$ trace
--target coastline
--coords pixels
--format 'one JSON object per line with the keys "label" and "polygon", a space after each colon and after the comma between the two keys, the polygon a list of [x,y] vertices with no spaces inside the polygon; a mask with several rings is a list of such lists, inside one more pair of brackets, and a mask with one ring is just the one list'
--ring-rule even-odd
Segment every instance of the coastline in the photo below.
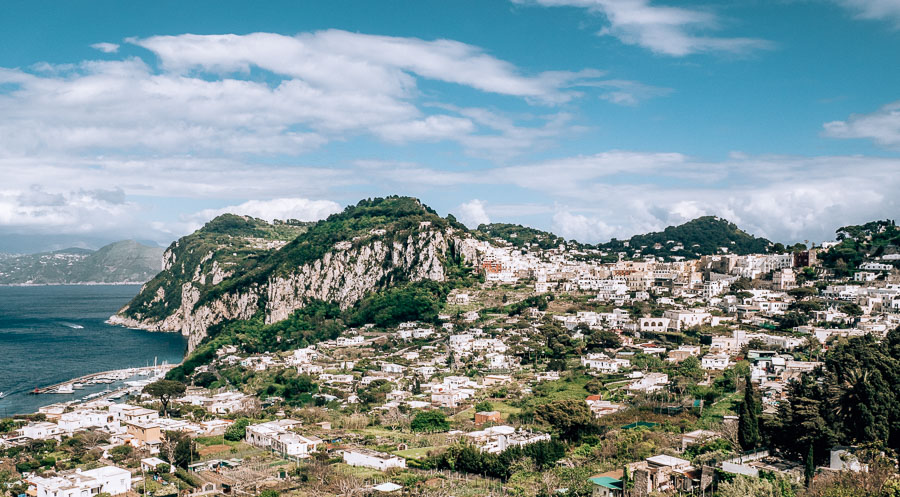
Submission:
{"label": "coastline", "polygon": [[134,367],[96,372],[69,379],[65,381],[44,387],[38,387],[28,394],[53,396],[62,393],[53,391],[63,385],[85,382],[95,378],[111,377],[116,379],[102,382],[106,384],[118,383],[115,389],[88,393],[79,398],[64,400],[43,405],[38,410],[27,413],[14,414],[13,416],[26,416],[37,414],[45,407],[59,404],[69,406],[74,406],[102,400],[118,400],[126,395],[138,392],[142,386],[132,384],[136,378],[143,376],[153,379],[164,378],[165,373],[181,364],[170,364],[166,363],[158,365],[145,367]]}

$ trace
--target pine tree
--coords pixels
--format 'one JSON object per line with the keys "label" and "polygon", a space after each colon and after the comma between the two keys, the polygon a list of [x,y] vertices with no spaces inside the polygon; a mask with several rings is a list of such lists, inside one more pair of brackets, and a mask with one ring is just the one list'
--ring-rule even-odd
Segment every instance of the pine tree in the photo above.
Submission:
{"label": "pine tree", "polygon": [[760,439],[759,428],[759,408],[753,386],[748,376],[745,380],[745,385],[744,398],[740,408],[739,414],[738,435],[740,445],[745,450],[750,450],[759,446]]}

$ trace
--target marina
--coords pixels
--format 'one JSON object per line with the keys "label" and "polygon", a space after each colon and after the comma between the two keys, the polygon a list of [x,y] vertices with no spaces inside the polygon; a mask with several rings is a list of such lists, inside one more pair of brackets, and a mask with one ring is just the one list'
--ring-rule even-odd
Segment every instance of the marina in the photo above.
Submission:
{"label": "marina", "polygon": [[130,368],[89,374],[74,379],[43,387],[37,387],[28,393],[33,395],[48,394],[72,394],[88,385],[109,385],[117,383],[124,383],[124,386],[115,390],[106,390],[99,392],[95,392],[85,396],[84,399],[90,400],[97,397],[120,398],[129,391],[135,389],[139,391],[146,385],[162,377],[175,366],[165,363],[160,365],[138,368]]}

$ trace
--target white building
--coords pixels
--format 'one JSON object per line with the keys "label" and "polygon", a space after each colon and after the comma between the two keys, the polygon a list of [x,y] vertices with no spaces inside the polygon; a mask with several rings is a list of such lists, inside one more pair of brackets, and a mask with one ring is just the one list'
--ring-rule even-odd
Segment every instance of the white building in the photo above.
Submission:
{"label": "white building", "polygon": [[630,361],[626,359],[613,359],[602,353],[591,353],[581,357],[581,362],[582,366],[605,373],[616,373],[622,368],[627,368],[631,366]]}
{"label": "white building", "polygon": [[310,453],[315,451],[318,446],[322,441],[316,437],[310,436],[305,436],[289,431],[302,426],[300,421],[288,419],[283,419],[260,424],[247,426],[245,440],[248,444],[258,447],[268,449],[286,456],[301,458],[307,458]]}
{"label": "white building", "polygon": [[129,491],[131,482],[131,473],[127,470],[113,466],[107,466],[88,471],[77,470],[72,474],[47,478],[39,477],[33,477],[27,480],[35,489],[36,497],[93,497],[100,493],[107,493],[114,496],[124,494]]}
{"label": "white building", "polygon": [[726,370],[729,364],[729,356],[724,354],[707,354],[701,358],[701,365],[703,369],[710,370]]}
{"label": "white building", "polygon": [[358,448],[343,451],[343,462],[351,466],[366,467],[383,471],[393,468],[406,468],[406,461],[402,457],[363,448]]}
{"label": "white building", "polygon": [[46,422],[29,423],[21,429],[22,436],[35,440],[40,440],[58,437],[59,436],[64,433],[64,430],[54,423]]}
{"label": "white building", "polygon": [[649,373],[644,376],[636,380],[626,388],[631,391],[639,391],[648,393],[664,389],[669,381],[668,375],[664,373]]}
{"label": "white building", "polygon": [[466,438],[475,445],[483,452],[494,453],[499,453],[511,447],[518,446],[523,446],[542,441],[549,441],[551,438],[549,434],[538,432],[532,432],[524,430],[517,430],[511,426],[503,425],[486,428],[482,430],[466,433]]}

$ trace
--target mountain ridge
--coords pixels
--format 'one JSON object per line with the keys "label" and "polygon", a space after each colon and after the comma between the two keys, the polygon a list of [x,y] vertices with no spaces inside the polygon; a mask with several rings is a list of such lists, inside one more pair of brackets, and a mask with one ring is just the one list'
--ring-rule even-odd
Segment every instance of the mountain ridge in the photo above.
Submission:
{"label": "mountain ridge", "polygon": [[447,276],[447,262],[467,249],[468,257],[475,257],[458,235],[469,231],[451,218],[443,218],[416,199],[396,196],[366,200],[276,240],[268,222],[240,216],[216,218],[198,231],[173,243],[165,252],[163,269],[133,300],[110,319],[110,323],[158,331],[179,331],[189,337],[189,349],[193,350],[206,336],[209,328],[221,322],[261,316],[267,324],[283,320],[312,301],[333,301],[345,310],[373,292],[408,282],[427,280],[444,281]]}
{"label": "mountain ridge", "polygon": [[161,269],[163,249],[159,247],[147,246],[133,240],[122,240],[104,246],[97,250],[78,248],[70,248],[34,254],[16,255],[6,255],[0,258],[0,285],[59,285],[82,284],[139,284],[149,280]]}

